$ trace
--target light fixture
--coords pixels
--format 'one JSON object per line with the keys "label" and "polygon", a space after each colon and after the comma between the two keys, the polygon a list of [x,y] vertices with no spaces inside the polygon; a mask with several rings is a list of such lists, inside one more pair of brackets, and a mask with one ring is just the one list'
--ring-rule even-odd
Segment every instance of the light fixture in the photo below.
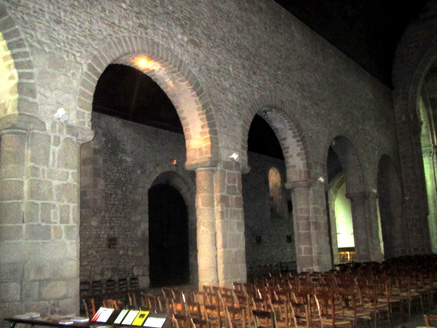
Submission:
{"label": "light fixture", "polygon": [[62,122],[64,122],[68,120],[69,119],[68,112],[62,107],[58,109],[54,116],[54,117]]}
{"label": "light fixture", "polygon": [[231,159],[236,162],[239,162],[239,154],[236,152],[232,153],[229,157]]}
{"label": "light fixture", "polygon": [[325,181],[325,180],[322,176],[318,178],[317,181],[321,183],[324,183]]}

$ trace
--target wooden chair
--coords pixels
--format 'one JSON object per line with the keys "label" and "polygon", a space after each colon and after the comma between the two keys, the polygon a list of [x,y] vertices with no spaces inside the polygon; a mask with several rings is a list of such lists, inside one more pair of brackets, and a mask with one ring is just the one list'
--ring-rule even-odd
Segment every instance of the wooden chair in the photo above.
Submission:
{"label": "wooden chair", "polygon": [[94,280],[96,281],[92,281],[91,286],[91,291],[93,295],[101,295],[103,294],[102,285],[102,281],[100,280]]}
{"label": "wooden chair", "polygon": [[340,315],[336,313],[335,306],[336,301],[333,293],[329,294],[323,294],[319,293],[318,295],[315,295],[315,299],[319,316],[321,328],[330,327],[334,328],[335,327],[347,327],[352,328],[353,324],[352,320],[348,320],[344,318]]}
{"label": "wooden chair", "polygon": [[154,295],[141,292],[140,295],[141,302],[141,306],[140,306],[142,310],[147,310],[153,313],[159,312],[158,311],[158,304],[157,297]]}
{"label": "wooden chair", "polygon": [[391,314],[389,304],[380,302],[378,298],[377,288],[373,285],[369,285],[365,286],[361,286],[359,289],[360,300],[362,303],[365,309],[371,311],[374,319],[374,327],[376,328],[378,319],[379,316],[385,314],[387,317],[390,327],[392,328]]}
{"label": "wooden chair", "polygon": [[291,318],[294,324],[294,328],[307,328],[312,327],[310,314],[309,313],[308,304],[299,303],[292,300],[290,300],[291,314]]}
{"label": "wooden chair", "polygon": [[437,325],[437,314],[430,314],[428,315],[424,315],[424,320],[427,327],[436,327]]}
{"label": "wooden chair", "polygon": [[110,308],[117,310],[119,310],[123,309],[123,302],[122,302],[118,300],[110,299],[106,299],[102,301],[103,307]]}
{"label": "wooden chair", "polygon": [[96,311],[95,301],[94,298],[90,297],[84,297],[82,300],[85,313],[87,317],[91,319],[95,315]]}
{"label": "wooden chair", "polygon": [[247,322],[246,314],[246,310],[243,306],[242,308],[237,300],[233,295],[223,294],[221,296],[222,302],[222,306],[223,312],[222,321],[227,322],[227,326],[234,326],[244,328],[246,328]]}
{"label": "wooden chair", "polygon": [[127,291],[128,289],[127,280],[126,278],[120,278],[118,281],[118,289],[120,293],[128,292]]}
{"label": "wooden chair", "polygon": [[128,296],[129,308],[133,309],[137,309],[138,308],[137,299],[136,293],[131,291],[132,292],[128,292]]}
{"label": "wooden chair", "polygon": [[275,328],[275,323],[274,312],[270,311],[258,310],[252,310],[252,314],[254,319],[255,327],[256,328]]}
{"label": "wooden chair", "polygon": [[105,281],[105,286],[106,294],[109,295],[114,295],[116,292],[116,284],[115,280],[111,279],[109,279]]}
{"label": "wooden chair", "polygon": [[408,304],[408,320],[412,319],[411,318],[411,310],[414,302],[420,304],[422,312],[424,311],[423,298],[420,293],[413,289],[411,282],[411,277],[407,275],[399,275],[396,277],[397,287],[399,290],[399,295],[400,299]]}
{"label": "wooden chair", "polygon": [[352,288],[342,287],[338,288],[337,292],[341,301],[342,309],[342,316],[344,319],[352,321],[355,328],[357,328],[359,321],[365,321],[370,325],[374,320],[375,313],[370,310],[365,308],[358,295],[352,285]]}
{"label": "wooden chair", "polygon": [[139,282],[138,277],[130,277],[129,282],[129,289],[133,291],[138,290],[139,288]]}

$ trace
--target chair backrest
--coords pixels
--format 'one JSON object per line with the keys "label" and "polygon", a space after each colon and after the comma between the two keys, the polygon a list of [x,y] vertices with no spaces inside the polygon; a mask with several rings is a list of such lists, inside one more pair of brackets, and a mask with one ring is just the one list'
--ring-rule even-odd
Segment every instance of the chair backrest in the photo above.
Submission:
{"label": "chair backrest", "polygon": [[96,311],[95,301],[94,298],[90,297],[84,297],[82,300],[85,312],[87,317],[91,319],[95,315]]}
{"label": "chair backrest", "polygon": [[132,290],[138,290],[139,288],[139,282],[138,277],[130,277],[129,282],[129,289]]}
{"label": "chair backrest", "polygon": [[424,319],[426,326],[432,327],[436,327],[437,325],[437,314],[431,314],[427,315],[424,315]]}
{"label": "chair backrest", "polygon": [[141,309],[143,310],[147,310],[151,312],[155,312],[155,314],[158,310],[158,306],[157,297],[154,295],[141,292],[140,296],[141,300]]}
{"label": "chair backrest", "polygon": [[100,280],[94,280],[96,281],[92,281],[91,286],[92,294],[95,295],[101,295],[103,291],[102,290],[102,281]]}
{"label": "chair backrest", "polygon": [[128,289],[127,283],[127,279],[125,278],[120,278],[118,281],[118,288],[119,292],[126,292]]}
{"label": "chair backrest", "polygon": [[106,294],[114,294],[116,291],[116,284],[115,280],[111,279],[109,279],[105,281],[105,284]]}

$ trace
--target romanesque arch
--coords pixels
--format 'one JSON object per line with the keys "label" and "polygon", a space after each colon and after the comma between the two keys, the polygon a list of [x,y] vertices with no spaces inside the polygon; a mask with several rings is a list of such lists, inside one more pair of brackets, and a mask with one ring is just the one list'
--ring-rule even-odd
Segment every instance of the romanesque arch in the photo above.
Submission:
{"label": "romanesque arch", "polygon": [[272,96],[267,96],[262,98],[258,98],[250,108],[247,115],[243,118],[241,138],[241,157],[243,168],[247,167],[247,143],[250,126],[255,114],[260,114],[273,130],[277,137],[281,146],[286,166],[287,176],[287,183],[292,183],[300,181],[308,181],[310,178],[309,164],[310,160],[305,139],[296,121],[292,120],[282,109],[289,106]]}
{"label": "romanesque arch", "polygon": [[13,20],[8,14],[4,5],[0,4],[0,89],[2,96],[0,100],[0,129],[4,129],[10,127],[43,129],[44,125],[41,121],[31,118],[39,115],[36,99],[37,95],[33,64],[28,48],[20,32],[16,26]]}
{"label": "romanesque arch", "polygon": [[437,241],[430,242],[428,217],[429,213],[425,183],[425,176],[422,156],[420,136],[421,126],[419,108],[425,78],[431,67],[436,64],[437,54],[437,22],[435,18],[437,14],[437,1],[431,0],[423,9],[417,18],[411,22],[405,31],[398,45],[392,71],[394,89],[393,93],[396,125],[399,138],[399,150],[402,179],[404,183],[404,194],[409,201],[405,203],[406,220],[410,225],[409,234],[411,242],[409,251],[413,254],[427,253],[432,249],[436,249]]}
{"label": "romanesque arch", "polygon": [[346,189],[346,196],[350,199],[351,203],[354,236],[356,256],[357,261],[368,261],[372,259],[372,251],[374,247],[373,242],[374,228],[375,222],[373,222],[370,214],[369,203],[369,195],[366,193],[362,166],[357,152],[349,139],[343,136],[337,136],[331,143],[331,147],[339,159],[345,177]]}
{"label": "romanesque arch", "polygon": [[143,72],[153,79],[169,97],[175,107],[181,121],[184,131],[187,153],[186,169],[194,169],[201,167],[215,166],[219,160],[218,134],[214,114],[207,96],[197,79],[187,66],[168,49],[153,41],[135,37],[123,37],[111,41],[99,50],[97,54],[91,59],[82,76],[79,93],[78,110],[84,113],[82,122],[77,122],[90,126],[90,119],[94,89],[101,74],[110,63],[124,64],[135,68]]}

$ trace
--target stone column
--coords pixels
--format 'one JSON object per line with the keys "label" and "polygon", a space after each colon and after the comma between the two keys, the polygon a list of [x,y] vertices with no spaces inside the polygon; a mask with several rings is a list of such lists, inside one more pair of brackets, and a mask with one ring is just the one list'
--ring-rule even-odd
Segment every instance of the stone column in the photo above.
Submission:
{"label": "stone column", "polygon": [[225,161],[220,163],[214,174],[215,210],[217,241],[217,264],[219,285],[230,287],[233,281],[245,282],[247,274],[246,270],[245,247],[244,222],[241,173],[240,163],[235,162]]}
{"label": "stone column", "polygon": [[372,229],[370,221],[368,217],[368,197],[367,193],[363,192],[358,192],[354,193],[349,193],[345,196],[350,199],[351,203],[351,208],[352,214],[354,235],[356,255],[356,262],[366,262],[372,260],[372,256],[371,233]]}
{"label": "stone column", "polygon": [[27,142],[27,133],[23,130],[5,130],[1,132],[0,159],[0,320],[9,315],[22,313],[22,297],[26,294],[26,285],[22,285],[22,278],[24,274],[24,265],[27,254],[25,240],[25,230],[24,205],[25,165]]}
{"label": "stone column", "polygon": [[69,314],[77,315],[79,311],[79,239],[78,234],[79,216],[78,212],[79,202],[79,146],[82,140],[92,137],[90,130],[77,128],[58,122],[53,122],[46,124],[36,118],[24,115],[18,115],[12,126],[5,127],[1,133],[0,176],[0,317],[8,316],[23,312],[31,312]]}
{"label": "stone column", "polygon": [[375,190],[375,192],[366,193],[367,197],[367,211],[368,228],[367,228],[369,235],[368,234],[369,241],[370,259],[371,261],[380,262],[383,260],[382,239],[382,231],[380,231],[380,225],[378,221],[380,219],[378,211],[378,204],[377,206],[378,199],[378,195]]}
{"label": "stone column", "polygon": [[199,290],[204,285],[218,285],[217,266],[216,236],[215,215],[214,186],[214,168],[200,168],[196,170],[196,203],[197,225],[197,238],[198,260]]}
{"label": "stone column", "polygon": [[298,181],[300,182],[287,183],[287,188],[291,189],[292,195],[294,228],[296,244],[296,255],[298,271],[324,271],[328,270],[332,267],[330,246],[329,241],[329,232],[326,212],[326,208],[323,184],[318,187],[310,181]]}
{"label": "stone column", "polygon": [[295,244],[296,252],[297,269],[301,272],[310,271],[314,270],[312,241],[310,212],[310,182],[302,182],[300,183],[295,183],[291,185],[287,185],[287,187],[291,187],[293,210],[293,221],[296,246]]}

